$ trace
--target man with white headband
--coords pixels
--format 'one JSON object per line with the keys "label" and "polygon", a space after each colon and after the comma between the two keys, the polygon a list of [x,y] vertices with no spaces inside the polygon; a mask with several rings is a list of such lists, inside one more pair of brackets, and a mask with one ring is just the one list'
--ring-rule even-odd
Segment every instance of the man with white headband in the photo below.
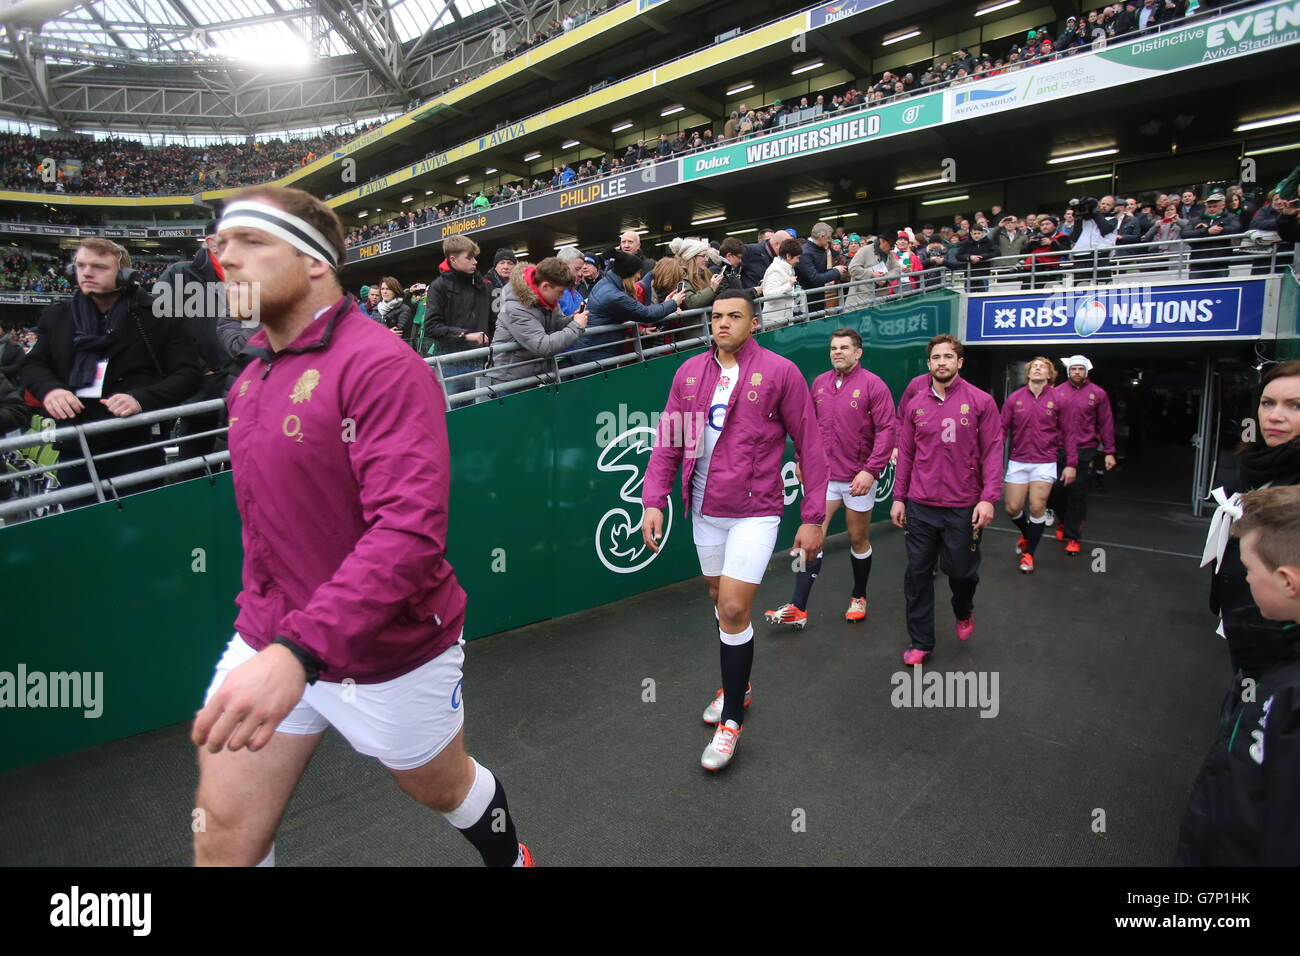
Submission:
{"label": "man with white headband", "polygon": [[516,838],[502,784],[465,752],[463,738],[462,631],[467,599],[446,559],[449,459],[444,397],[434,375],[409,347],[368,318],[340,287],[336,271],[345,251],[342,224],[328,207],[302,190],[255,186],[236,195],[219,223],[214,250],[225,276],[231,311],[245,319],[257,302],[262,326],[244,350],[252,359],[229,391],[229,441],[236,498],[241,515],[244,562],[235,635],[226,648],[193,729],[201,771],[196,806],[204,811],[206,827],[194,837],[197,865],[274,865],[274,835],[285,806],[328,725],[339,731],[358,752],[379,758],[405,793],[446,816],[491,866],[533,865],[530,853]]}
{"label": "man with white headband", "polygon": [[1080,538],[1083,523],[1087,515],[1087,495],[1089,474],[1100,441],[1107,472],[1115,466],[1115,434],[1113,414],[1107,392],[1087,379],[1094,366],[1084,355],[1074,355],[1062,360],[1068,376],[1066,381],[1054,388],[1063,430],[1072,435],[1077,443],[1078,464],[1077,479],[1064,485],[1066,458],[1064,450],[1058,451],[1057,471],[1058,477],[1049,498],[1049,504],[1055,512],[1057,521],[1056,539],[1064,542],[1066,555],[1076,556],[1081,552]]}

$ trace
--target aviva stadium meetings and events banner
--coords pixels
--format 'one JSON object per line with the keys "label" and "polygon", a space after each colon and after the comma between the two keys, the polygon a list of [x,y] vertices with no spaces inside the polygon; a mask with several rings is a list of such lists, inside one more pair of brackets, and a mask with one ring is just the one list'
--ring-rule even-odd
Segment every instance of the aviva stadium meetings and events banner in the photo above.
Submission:
{"label": "aviva stadium meetings and events banner", "polygon": [[1300,42],[1300,0],[1287,0],[1213,19],[1197,20],[1185,26],[1156,33],[1098,52],[1068,56],[1042,65],[945,90],[945,121],[961,120],[1019,107],[1049,102],[1069,95],[1107,88],[1194,67],[1216,60],[1286,46]]}
{"label": "aviva stadium meetings and events banner", "polygon": [[1054,341],[1159,341],[1175,339],[1233,339],[1261,337],[1271,279],[1265,277],[1256,279],[1192,281],[1162,286],[1142,284],[1047,290],[1038,293],[982,294],[968,296],[964,342],[985,344]]}

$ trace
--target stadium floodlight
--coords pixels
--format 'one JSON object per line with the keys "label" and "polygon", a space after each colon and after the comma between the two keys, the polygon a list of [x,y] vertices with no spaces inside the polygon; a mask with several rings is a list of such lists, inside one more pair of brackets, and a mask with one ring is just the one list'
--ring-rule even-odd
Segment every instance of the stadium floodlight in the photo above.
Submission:
{"label": "stadium floodlight", "polygon": [[1300,142],[1247,151],[1243,154],[1248,157],[1253,156],[1262,155],[1300,149]]}
{"label": "stadium floodlight", "polygon": [[524,162],[530,162],[540,158],[542,154],[536,151],[524,156]]}
{"label": "stadium floodlight", "polygon": [[825,65],[824,61],[818,61],[796,68],[791,71],[791,75],[798,75],[821,67]]}
{"label": "stadium floodlight", "polygon": [[726,95],[731,96],[737,95],[741,93],[746,92],[755,88],[755,84],[751,82],[726,90]]}
{"label": "stadium floodlight", "polygon": [[414,195],[407,195],[403,197],[400,200],[403,205],[404,204],[414,201]]}
{"label": "stadium floodlight", "polygon": [[1011,7],[1019,4],[1020,0],[1001,0],[1001,1],[976,10],[974,16],[981,16]]}
{"label": "stadium floodlight", "polygon": [[694,219],[690,222],[692,226],[703,225],[725,221],[727,217],[724,215],[719,215],[698,219]]}
{"label": "stadium floodlight", "polygon": [[1118,150],[1116,147],[1098,150],[1049,158],[1048,164],[1059,164],[1117,154]]}
{"label": "stadium floodlight", "polygon": [[745,235],[751,233],[757,233],[757,227],[751,227],[751,228],[727,232],[726,236],[736,236]]}
{"label": "stadium floodlight", "polygon": [[932,185],[938,185],[951,181],[942,177],[904,183],[899,183],[894,187],[896,191],[900,191],[915,188]]}
{"label": "stadium floodlight", "polygon": [[882,40],[882,46],[888,46],[902,41],[920,36],[922,32],[918,29],[913,29],[906,32],[892,36]]}
{"label": "stadium floodlight", "polygon": [[498,172],[497,168],[493,167],[489,167],[484,170],[484,175],[490,175],[494,174]]}
{"label": "stadium floodlight", "polygon": [[1068,185],[1072,185],[1095,181],[1106,180],[1111,178],[1111,172],[1102,173],[1085,176],[1066,179],[1065,182]]}
{"label": "stadium floodlight", "polygon": [[822,198],[797,202],[788,204],[787,208],[792,210],[826,203],[830,202],[829,196]]}
{"label": "stadium floodlight", "polygon": [[426,190],[424,194],[426,196],[428,196],[433,194],[433,190],[431,188],[430,190]]}
{"label": "stadium floodlight", "polygon": [[631,121],[626,121],[611,128],[611,132],[617,133],[628,129],[632,128],[633,124]]}
{"label": "stadium floodlight", "polygon": [[1248,122],[1235,127],[1234,132],[1243,132],[1296,122],[1300,122],[1300,112]]}
{"label": "stadium floodlight", "polygon": [[681,105],[674,105],[661,111],[661,117],[666,117],[684,111],[685,107]]}
{"label": "stadium floodlight", "polygon": [[561,149],[569,149],[580,145],[580,141],[576,140],[570,140],[562,143]]}
{"label": "stadium floodlight", "polygon": [[649,230],[645,228],[638,228],[631,230],[640,236],[647,235],[649,232]]}
{"label": "stadium floodlight", "polygon": [[920,205],[925,206],[931,206],[967,200],[971,197],[967,194],[960,195],[948,196],[940,198],[922,201]]}
{"label": "stadium floodlight", "polygon": [[357,215],[358,218],[365,218],[369,216],[369,212],[365,210],[361,210]]}
{"label": "stadium floodlight", "polygon": [[470,178],[467,174],[456,179],[455,183],[459,185],[469,182]]}
{"label": "stadium floodlight", "polygon": [[570,237],[554,244],[554,248],[557,250],[573,245],[577,245],[577,241],[576,237]]}

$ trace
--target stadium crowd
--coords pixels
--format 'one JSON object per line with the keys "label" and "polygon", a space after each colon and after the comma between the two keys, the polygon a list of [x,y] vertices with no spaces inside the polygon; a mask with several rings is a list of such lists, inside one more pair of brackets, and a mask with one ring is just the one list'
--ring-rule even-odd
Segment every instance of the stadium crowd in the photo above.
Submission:
{"label": "stadium crowd", "polygon": [[[125,139],[94,140],[87,138],[43,139],[16,133],[0,133],[0,188],[21,191],[97,195],[171,195],[266,182],[287,174],[379,124],[375,123],[349,132],[295,139],[272,139],[246,143],[150,146],[138,141]],[[57,161],[52,180],[41,166],[47,157]]]}
{"label": "stadium crowd", "polygon": [[382,222],[364,224],[348,234],[349,246],[449,218],[458,218],[480,209],[571,186],[574,182],[618,174],[630,167],[667,160],[716,145],[766,134],[792,124],[814,121],[839,112],[876,107],[894,101],[989,78],[1077,54],[1105,48],[1108,43],[1152,32],[1192,16],[1203,15],[1220,4],[1180,0],[1144,0],[1105,6],[1088,13],[1085,18],[1068,17],[1053,30],[1045,26],[1029,30],[1023,38],[1012,38],[975,53],[967,46],[928,63],[887,71],[864,90],[853,84],[808,93],[796,102],[779,100],[752,108],[744,103],[715,122],[659,135],[658,139],[641,139],[625,148],[554,167],[551,176],[536,176],[486,187],[461,199],[406,211]]}

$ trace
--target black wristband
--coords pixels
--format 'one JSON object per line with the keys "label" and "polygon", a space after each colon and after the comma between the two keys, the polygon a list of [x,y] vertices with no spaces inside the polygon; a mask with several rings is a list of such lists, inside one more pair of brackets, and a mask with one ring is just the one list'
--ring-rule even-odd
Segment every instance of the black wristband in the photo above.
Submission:
{"label": "black wristband", "polygon": [[283,646],[290,651],[304,668],[306,681],[309,685],[314,684],[319,678],[319,672],[322,665],[311,655],[295,643],[279,635],[272,643]]}

